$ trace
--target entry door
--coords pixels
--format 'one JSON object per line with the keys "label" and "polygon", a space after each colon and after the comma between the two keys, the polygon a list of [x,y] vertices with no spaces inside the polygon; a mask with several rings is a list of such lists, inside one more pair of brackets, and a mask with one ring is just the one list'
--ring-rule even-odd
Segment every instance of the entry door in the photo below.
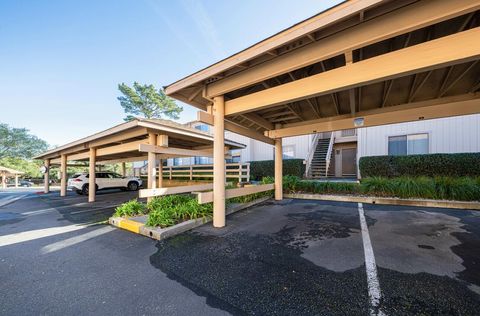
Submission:
{"label": "entry door", "polygon": [[342,176],[356,176],[356,169],[357,171],[356,162],[356,148],[348,148],[342,150]]}

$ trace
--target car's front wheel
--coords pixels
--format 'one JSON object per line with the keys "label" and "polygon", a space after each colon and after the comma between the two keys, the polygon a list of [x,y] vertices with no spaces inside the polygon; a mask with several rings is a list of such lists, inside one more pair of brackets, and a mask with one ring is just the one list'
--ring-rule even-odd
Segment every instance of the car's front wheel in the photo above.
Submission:
{"label": "car's front wheel", "polygon": [[138,182],[132,181],[128,183],[127,188],[130,191],[134,191],[138,190],[139,186]]}

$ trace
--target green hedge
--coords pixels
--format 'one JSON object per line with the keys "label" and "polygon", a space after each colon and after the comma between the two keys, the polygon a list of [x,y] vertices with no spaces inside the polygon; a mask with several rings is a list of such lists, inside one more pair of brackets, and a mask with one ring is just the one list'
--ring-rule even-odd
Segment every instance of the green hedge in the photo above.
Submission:
{"label": "green hedge", "polygon": [[361,157],[359,163],[360,173],[362,177],[389,177],[410,176],[415,177],[422,176],[433,177],[438,176],[461,177],[476,177],[480,176],[480,153],[457,153],[455,154],[434,154],[418,155],[396,156],[379,156]]}
{"label": "green hedge", "polygon": [[352,194],[354,195],[363,194],[371,196],[428,199],[470,201],[480,201],[480,177],[475,178],[465,177],[403,177],[393,178],[377,177],[363,178],[360,183],[322,182],[304,180],[294,177],[284,177],[283,182],[283,187],[286,193],[294,193],[298,192],[320,194]]}
{"label": "green hedge", "polygon": [[[250,180],[260,180],[265,177],[274,177],[274,160],[266,160],[264,161],[254,161],[250,162]],[[299,177],[303,177],[305,170],[305,166],[303,163],[303,159],[283,159],[283,175],[290,175]]]}

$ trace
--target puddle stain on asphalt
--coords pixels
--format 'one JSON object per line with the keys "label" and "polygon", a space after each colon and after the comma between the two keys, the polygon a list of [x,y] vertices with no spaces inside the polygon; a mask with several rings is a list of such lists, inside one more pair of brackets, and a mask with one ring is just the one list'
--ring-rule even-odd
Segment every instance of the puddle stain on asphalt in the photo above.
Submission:
{"label": "puddle stain on asphalt", "polygon": [[301,247],[293,246],[273,236],[238,233],[222,236],[211,236],[195,233],[187,233],[157,244],[158,252],[150,257],[152,265],[164,272],[170,278],[179,282],[198,294],[207,298],[207,305],[225,310],[233,314],[284,315],[338,314],[349,315],[368,314],[368,293],[364,266],[340,273],[320,267],[301,257]]}

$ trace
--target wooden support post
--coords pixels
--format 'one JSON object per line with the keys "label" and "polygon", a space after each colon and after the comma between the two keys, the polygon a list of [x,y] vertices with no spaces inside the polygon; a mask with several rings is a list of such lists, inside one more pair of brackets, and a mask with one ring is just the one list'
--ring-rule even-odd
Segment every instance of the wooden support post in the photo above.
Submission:
{"label": "wooden support post", "polygon": [[127,163],[123,162],[121,164],[121,173],[124,178],[126,175],[126,164]]}
{"label": "wooden support post", "polygon": [[170,166],[169,169],[169,179],[172,180],[172,166]]}
{"label": "wooden support post", "polygon": [[[156,142],[157,146],[159,146],[168,147],[169,141],[168,135],[157,135],[157,139]],[[158,176],[158,187],[161,188],[163,187],[163,163],[162,159],[159,160],[159,164],[158,171],[159,169]]]}
{"label": "wooden support post", "polygon": [[225,105],[224,96],[219,96],[214,98],[213,110],[214,116],[214,167],[213,165],[214,173],[213,181],[214,185],[213,192],[214,196],[213,205],[213,223],[214,227],[224,227],[226,222],[225,205],[225,160],[224,137],[224,115]]}
{"label": "wooden support post", "polygon": [[159,166],[158,170],[159,168],[158,183],[158,188],[162,188],[163,186],[163,159],[160,159],[159,162]]}
{"label": "wooden support post", "polygon": [[67,178],[67,156],[64,154],[62,154],[61,157],[61,162],[60,171],[61,181],[60,186],[61,184],[60,192],[60,196],[62,197],[66,196],[66,190],[67,182],[66,184]]}
{"label": "wooden support post", "polygon": [[282,138],[276,138],[275,141],[275,165],[274,169],[275,183],[275,200],[282,200],[283,198],[283,183],[282,179],[283,173],[283,157],[282,142]]}
{"label": "wooden support post", "polygon": [[239,183],[243,182],[242,181],[243,169],[243,165],[240,163],[238,163],[239,175]]}
{"label": "wooden support post", "polygon": [[7,185],[6,180],[6,174],[4,173],[2,173],[2,188],[5,189],[6,189]]}
{"label": "wooden support post", "polygon": [[44,164],[45,169],[46,167],[46,171],[44,174],[44,193],[49,193],[50,189],[50,161],[49,159],[45,159]]}
{"label": "wooden support post", "polygon": [[96,172],[95,168],[96,160],[96,148],[90,148],[89,155],[89,183],[88,198],[88,202],[95,202],[96,194]]}
{"label": "wooden support post", "polygon": [[[152,152],[148,152],[148,159],[147,186],[148,189],[152,189],[156,188],[156,153]],[[149,133],[148,137],[148,141],[150,145],[156,145],[157,137],[157,135],[153,133]],[[152,198],[148,198],[149,201]]]}
{"label": "wooden support post", "polygon": [[18,180],[19,176],[17,173],[15,176],[15,188],[18,188],[19,184]]}
{"label": "wooden support post", "polygon": [[193,179],[193,166],[190,166],[189,174],[190,176],[190,181],[194,180]]}

